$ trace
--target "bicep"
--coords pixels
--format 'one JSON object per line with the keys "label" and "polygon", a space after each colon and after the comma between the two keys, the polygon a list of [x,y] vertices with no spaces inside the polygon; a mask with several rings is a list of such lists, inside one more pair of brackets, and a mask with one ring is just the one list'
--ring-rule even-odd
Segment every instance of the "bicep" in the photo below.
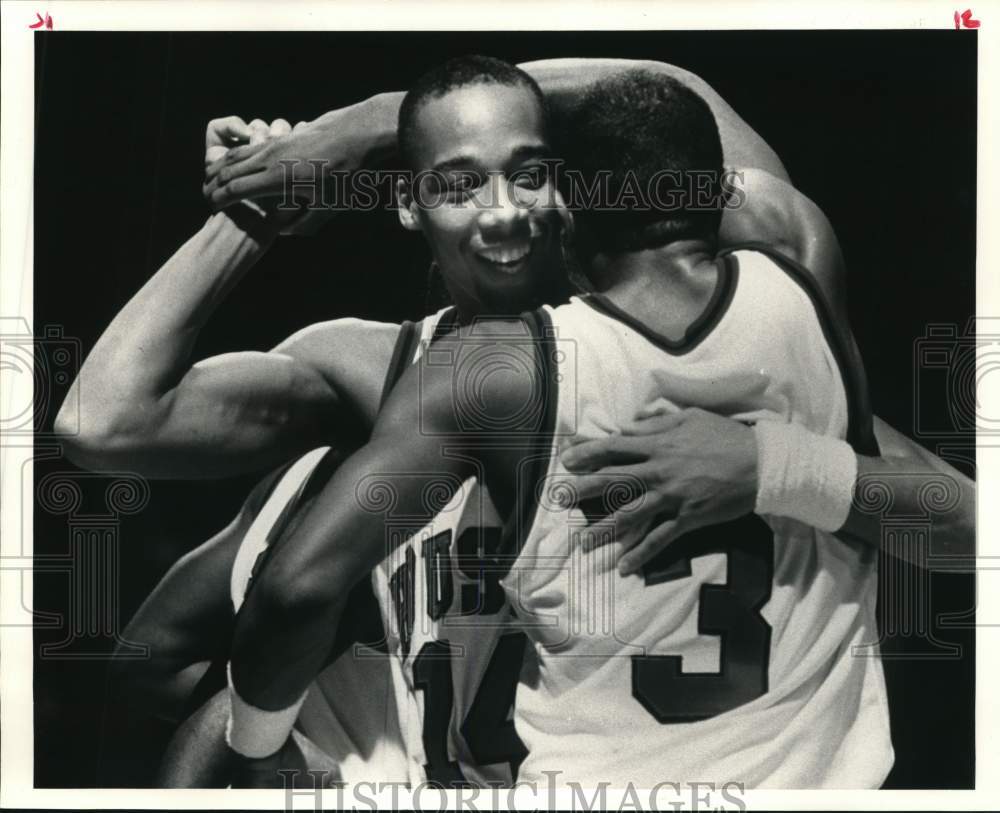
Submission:
{"label": "bicep", "polygon": [[301,364],[313,370],[338,396],[344,404],[350,406],[368,427],[373,425],[381,403],[385,383],[401,334],[401,325],[350,318],[345,318],[311,325],[297,332],[277,345],[271,352],[294,358]]}
{"label": "bicep", "polygon": [[193,366],[178,383],[158,400],[159,415],[154,433],[142,441],[141,457],[147,476],[196,478],[227,476],[275,465],[329,440],[342,406],[337,393],[313,370],[290,357],[268,353],[232,353],[209,358]]}
{"label": "bicep", "polygon": [[348,318],[315,324],[290,336],[270,352],[236,352],[211,357],[192,366],[179,381],[156,400],[157,416],[135,415],[133,428],[120,434],[119,449],[102,449],[103,457],[113,456],[140,469],[145,476],[199,478],[227,476],[274,466],[319,445],[354,446],[365,439],[374,417],[399,326]]}
{"label": "bicep", "polygon": [[311,325],[287,338],[269,352],[240,352],[213,357],[195,365],[168,398],[168,431],[174,439],[181,439],[180,447],[193,446],[203,465],[208,457],[212,474],[252,470],[276,464],[323,444],[352,448],[365,439],[376,414],[382,388],[399,332],[399,325],[346,318]]}

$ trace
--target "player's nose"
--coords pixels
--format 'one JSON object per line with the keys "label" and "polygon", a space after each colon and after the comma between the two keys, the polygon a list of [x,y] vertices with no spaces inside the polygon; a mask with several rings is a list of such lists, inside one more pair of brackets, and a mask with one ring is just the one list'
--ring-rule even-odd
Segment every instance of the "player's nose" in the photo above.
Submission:
{"label": "player's nose", "polygon": [[526,202],[518,198],[514,189],[503,177],[495,176],[492,180],[492,193],[487,203],[478,215],[478,225],[484,240],[491,241],[519,235],[530,231],[529,217],[530,207]]}

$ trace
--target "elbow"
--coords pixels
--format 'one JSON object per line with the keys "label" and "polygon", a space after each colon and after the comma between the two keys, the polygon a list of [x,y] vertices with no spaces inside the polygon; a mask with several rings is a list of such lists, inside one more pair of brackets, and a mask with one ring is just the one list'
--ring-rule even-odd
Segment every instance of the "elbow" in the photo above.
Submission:
{"label": "elbow", "polygon": [[86,470],[95,471],[106,471],[119,467],[122,442],[111,433],[92,429],[71,431],[65,427],[57,426],[55,430],[66,458],[75,465]]}
{"label": "elbow", "polygon": [[60,444],[66,457],[74,464],[86,469],[95,469],[95,454],[105,447],[106,432],[97,428],[92,421],[82,421],[81,416],[85,414],[74,386],[63,403],[53,422],[53,434]]}
{"label": "elbow", "polygon": [[280,619],[287,624],[301,624],[308,623],[335,610],[339,604],[338,597],[340,593],[334,578],[325,578],[321,568],[305,569],[294,567],[283,567],[281,561],[272,559],[258,575],[256,582],[251,584],[247,597],[247,606],[252,605],[267,618]]}
{"label": "elbow", "polygon": [[125,422],[101,409],[82,404],[71,395],[65,401],[55,419],[53,426],[53,433],[62,446],[66,458],[75,465],[88,470],[101,471],[117,468],[122,464],[123,456],[135,449],[137,436],[134,427],[130,428]]}
{"label": "elbow", "polygon": [[65,444],[73,441],[79,435],[79,406],[72,390],[61,406],[54,420],[53,427],[53,432],[57,439]]}

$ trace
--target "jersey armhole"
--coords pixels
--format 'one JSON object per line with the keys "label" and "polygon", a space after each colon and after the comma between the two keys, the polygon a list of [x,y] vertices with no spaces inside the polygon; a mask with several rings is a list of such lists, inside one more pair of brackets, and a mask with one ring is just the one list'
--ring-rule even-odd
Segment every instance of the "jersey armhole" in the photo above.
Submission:
{"label": "jersey armhole", "polygon": [[803,266],[795,260],[765,244],[753,242],[730,247],[720,252],[720,256],[730,255],[738,251],[751,251],[765,255],[790,277],[808,297],[813,305],[824,336],[837,364],[846,393],[848,410],[848,422],[847,441],[857,454],[876,456],[880,454],[874,431],[870,403],[867,395],[868,389],[863,370],[852,362],[850,329],[835,318],[832,307],[815,277]]}
{"label": "jersey armhole", "polygon": [[382,389],[379,402],[379,409],[381,409],[395,385],[412,360],[419,334],[416,323],[404,321],[401,326],[393,351]]}
{"label": "jersey armhole", "polygon": [[292,467],[302,457],[301,455],[268,472],[253,488],[242,506],[241,511],[249,509],[252,519],[255,519],[271,497],[278,485]]}
{"label": "jersey armhole", "polygon": [[[417,347],[420,342],[424,325],[431,316],[417,323],[404,321],[401,326],[383,385],[379,403],[379,410],[383,407],[389,395],[409,365],[413,362]],[[430,342],[435,341],[455,328],[457,321],[457,309],[452,306],[439,313]]]}
{"label": "jersey armhole", "polygon": [[542,483],[548,472],[552,456],[558,410],[557,352],[555,330],[549,312],[544,308],[522,314],[533,342],[537,368],[540,378],[541,412],[538,431],[533,434],[527,454],[527,463],[521,469],[517,482],[518,491],[512,511],[504,523],[500,546],[505,576],[521,551],[535,521]]}

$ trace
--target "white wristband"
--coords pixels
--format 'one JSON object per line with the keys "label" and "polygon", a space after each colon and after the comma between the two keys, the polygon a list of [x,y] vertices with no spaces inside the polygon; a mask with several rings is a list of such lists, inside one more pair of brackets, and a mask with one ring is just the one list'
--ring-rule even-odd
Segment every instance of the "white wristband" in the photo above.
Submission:
{"label": "white wristband", "polygon": [[832,532],[841,528],[846,521],[851,508],[857,471],[857,458],[851,446],[844,441],[814,433],[797,424],[760,421],[754,427],[758,452],[758,489],[754,513],[791,518],[823,531]]}
{"label": "white wristband", "polygon": [[290,707],[273,711],[263,710],[249,704],[239,696],[233,685],[230,666],[226,665],[229,685],[230,715],[226,725],[225,738],[230,748],[245,757],[257,759],[269,756],[279,751],[290,735],[301,706],[305,698],[305,693]]}

